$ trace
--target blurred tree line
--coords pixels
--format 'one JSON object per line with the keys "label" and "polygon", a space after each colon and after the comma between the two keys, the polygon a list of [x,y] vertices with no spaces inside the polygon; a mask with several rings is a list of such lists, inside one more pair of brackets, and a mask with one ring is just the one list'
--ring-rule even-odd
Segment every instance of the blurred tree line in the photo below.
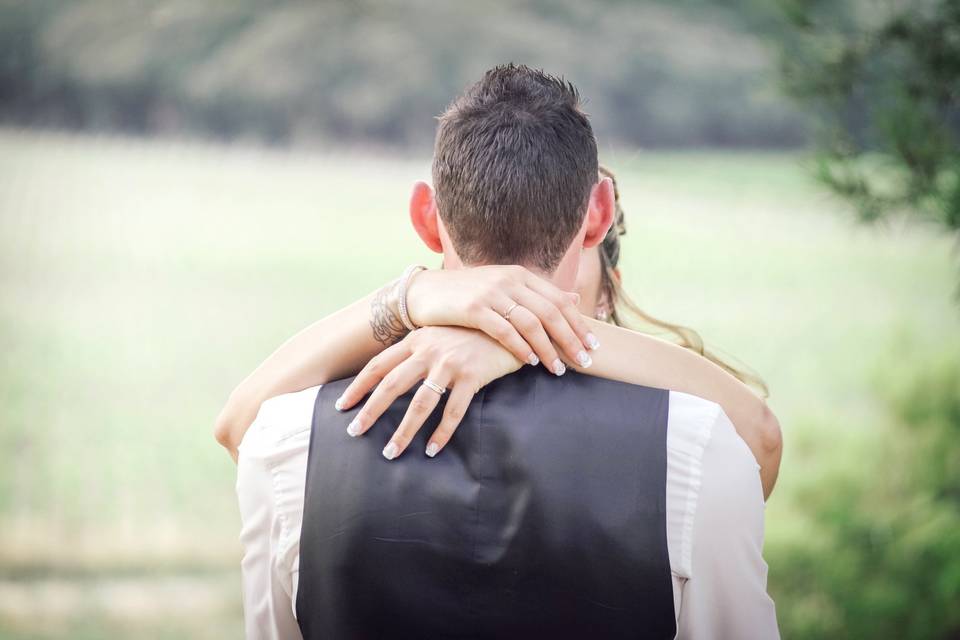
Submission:
{"label": "blurred tree line", "polygon": [[788,147],[806,140],[806,121],[774,83],[775,56],[761,38],[771,23],[762,2],[653,1],[490,0],[480,3],[448,3],[424,0],[332,0],[326,2],[233,0],[0,0],[0,122],[22,125],[251,139],[278,144],[352,143],[430,148],[437,116],[451,99],[490,66],[512,60],[544,68],[575,81],[585,97],[602,144],[617,146],[696,147],[711,146]]}

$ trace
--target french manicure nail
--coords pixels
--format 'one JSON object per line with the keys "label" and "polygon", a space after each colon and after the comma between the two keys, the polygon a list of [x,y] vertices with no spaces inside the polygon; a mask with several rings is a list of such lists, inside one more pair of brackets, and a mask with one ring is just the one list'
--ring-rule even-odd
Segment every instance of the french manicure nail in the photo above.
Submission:
{"label": "french manicure nail", "polygon": [[432,458],[438,453],[439,449],[439,445],[433,442],[428,444],[426,451],[426,455]]}
{"label": "french manicure nail", "polygon": [[389,442],[383,450],[383,455],[387,460],[391,460],[398,456],[399,451],[399,447],[393,442]]}
{"label": "french manicure nail", "polygon": [[592,364],[592,360],[586,351],[580,350],[577,355],[577,360],[580,365],[584,368],[588,368]]}
{"label": "french manicure nail", "polygon": [[361,427],[358,419],[354,418],[349,424],[347,428],[348,434],[353,437],[360,435]]}
{"label": "french manicure nail", "polygon": [[343,401],[342,397],[341,397],[336,400],[334,405],[336,410],[338,411],[342,411],[343,407]]}
{"label": "french manicure nail", "polygon": [[560,359],[556,359],[553,363],[552,367],[553,371],[557,376],[561,376],[565,373],[566,369],[565,365],[563,363]]}
{"label": "french manicure nail", "polygon": [[527,360],[529,364],[534,366],[538,365],[540,361],[536,354],[532,353],[528,356]]}
{"label": "french manicure nail", "polygon": [[586,336],[587,346],[592,350],[596,350],[600,345],[599,341],[596,336],[592,333],[588,333]]}

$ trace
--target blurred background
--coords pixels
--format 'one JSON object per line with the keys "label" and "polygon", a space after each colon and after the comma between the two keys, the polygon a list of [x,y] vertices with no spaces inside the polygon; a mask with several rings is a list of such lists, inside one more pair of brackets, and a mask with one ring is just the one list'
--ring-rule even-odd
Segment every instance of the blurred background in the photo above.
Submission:
{"label": "blurred background", "polygon": [[212,421],[232,388],[289,334],[393,278],[410,262],[437,264],[408,227],[405,206],[412,180],[428,178],[435,117],[455,95],[492,65],[515,60],[564,76],[580,87],[601,145],[601,161],[616,171],[628,220],[621,265],[627,287],[649,313],[698,328],[711,346],[736,357],[766,378],[786,439],[781,479],[766,509],[769,578],[784,638],[960,638],[960,317],[958,311],[957,229],[960,225],[960,8],[954,0],[492,1],[469,3],[371,1],[0,0],[0,638],[237,638],[242,636],[234,465],[212,438]]}

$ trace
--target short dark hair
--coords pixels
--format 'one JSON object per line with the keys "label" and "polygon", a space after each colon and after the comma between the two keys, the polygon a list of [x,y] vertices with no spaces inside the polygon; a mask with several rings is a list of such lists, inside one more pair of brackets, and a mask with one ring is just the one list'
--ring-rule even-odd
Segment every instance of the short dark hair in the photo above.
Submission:
{"label": "short dark hair", "polygon": [[488,70],[481,79],[453,101],[439,119],[432,173],[439,215],[449,231],[457,253],[465,264],[528,264],[553,273],[582,224],[593,185],[598,181],[597,145],[588,117],[581,109],[579,93],[571,83],[523,65],[507,64]]}

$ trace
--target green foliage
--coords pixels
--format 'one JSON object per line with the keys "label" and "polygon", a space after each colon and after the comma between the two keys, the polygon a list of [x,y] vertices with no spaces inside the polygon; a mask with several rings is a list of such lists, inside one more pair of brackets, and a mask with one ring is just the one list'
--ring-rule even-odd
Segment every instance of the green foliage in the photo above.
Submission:
{"label": "green foliage", "polygon": [[[805,540],[771,548],[770,561],[787,579],[770,581],[781,606],[781,625],[799,639],[829,637],[939,639],[960,636],[960,354],[948,346],[940,360],[927,361],[923,369],[905,370],[900,360],[885,367],[880,391],[889,404],[890,424],[877,424],[857,459],[846,456],[831,459],[832,473],[808,478],[799,496],[812,530]],[[960,5],[955,0],[879,3],[862,0],[785,0],[781,4],[790,25],[781,39],[783,79],[789,92],[816,111],[819,125],[817,175],[827,186],[854,204],[863,220],[874,221],[896,212],[932,221],[955,234],[960,227]]]}
{"label": "green foliage", "polygon": [[819,117],[818,177],[835,191],[855,204],[863,219],[875,220],[891,212],[910,212],[935,221],[953,231],[960,230],[960,65],[960,4],[953,0],[880,3],[857,0],[785,0],[782,4],[791,28],[783,34],[781,74],[790,93],[815,110]]}
{"label": "green foliage", "polygon": [[774,549],[769,561],[790,579],[777,581],[779,602],[791,602],[788,608],[781,607],[781,624],[799,638],[845,637],[907,639],[953,638],[960,632],[960,499],[960,354],[949,353],[946,359],[919,372],[908,372],[909,384],[903,384],[903,372],[889,366],[883,386],[895,424],[877,428],[864,452],[870,463],[846,456],[833,462],[839,469],[829,476],[810,481],[800,497],[814,523],[813,541]]}

